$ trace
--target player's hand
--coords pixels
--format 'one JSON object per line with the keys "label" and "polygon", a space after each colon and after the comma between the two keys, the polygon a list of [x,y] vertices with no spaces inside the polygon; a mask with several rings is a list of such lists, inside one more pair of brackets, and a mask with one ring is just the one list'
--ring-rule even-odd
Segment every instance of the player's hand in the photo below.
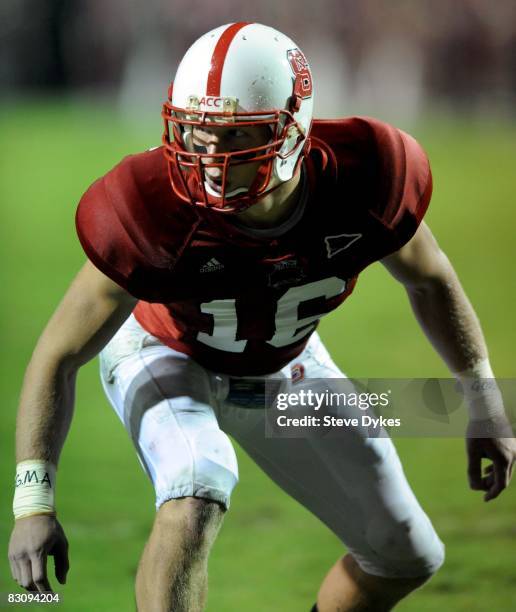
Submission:
{"label": "player's hand", "polygon": [[60,524],[55,517],[44,515],[36,515],[18,519],[15,523],[9,546],[9,559],[12,575],[19,585],[31,592],[48,592],[52,591],[47,575],[47,559],[49,555],[54,557],[56,579],[63,585],[66,581],[66,575],[69,569],[68,552],[68,543],[63,530]]}
{"label": "player's hand", "polygon": [[[508,485],[512,476],[513,468],[516,458],[516,440],[513,436],[512,428],[504,416],[496,421],[488,422],[484,421],[480,422],[471,421],[468,426],[466,437],[466,445],[468,460],[468,476],[471,489],[485,491],[484,501],[489,501],[497,497]],[[481,464],[483,457],[493,462],[485,468],[483,476]],[[478,437],[481,433],[485,432],[486,437]]]}

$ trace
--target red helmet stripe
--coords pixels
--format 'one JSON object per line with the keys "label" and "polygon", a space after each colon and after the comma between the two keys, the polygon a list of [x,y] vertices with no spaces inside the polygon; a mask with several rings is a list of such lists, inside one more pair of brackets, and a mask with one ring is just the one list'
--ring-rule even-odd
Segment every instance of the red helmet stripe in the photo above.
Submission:
{"label": "red helmet stripe", "polygon": [[241,29],[250,24],[247,22],[238,22],[231,25],[223,32],[216,45],[212,57],[210,70],[208,75],[206,93],[207,96],[220,96],[220,90],[223,67],[230,45],[236,35]]}

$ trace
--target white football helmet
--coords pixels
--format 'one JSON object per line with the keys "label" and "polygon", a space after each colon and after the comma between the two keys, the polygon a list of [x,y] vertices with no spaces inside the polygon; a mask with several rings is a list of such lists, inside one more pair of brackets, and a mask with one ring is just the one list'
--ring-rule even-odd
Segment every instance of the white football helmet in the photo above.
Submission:
{"label": "white football helmet", "polygon": [[[199,38],[186,53],[179,66],[162,113],[165,123],[163,142],[173,190],[180,198],[189,203],[225,212],[236,212],[244,210],[294,176],[309,148],[309,139],[313,110],[313,86],[310,68],[303,53],[291,39],[273,28],[258,24],[241,22],[218,27]],[[269,126],[271,136],[270,141],[261,146],[220,153],[208,153],[190,145],[189,141],[195,128],[225,127],[237,124],[241,126]],[[258,163],[257,175],[250,187],[226,191],[226,179],[229,168],[240,165]],[[206,179],[205,168],[216,168],[222,178],[219,191],[214,191]]]}

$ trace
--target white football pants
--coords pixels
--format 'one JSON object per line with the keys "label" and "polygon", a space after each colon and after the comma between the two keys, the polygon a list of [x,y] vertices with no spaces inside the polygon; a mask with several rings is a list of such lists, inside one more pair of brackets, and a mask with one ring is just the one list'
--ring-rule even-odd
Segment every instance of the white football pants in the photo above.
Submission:
{"label": "white football pants", "polygon": [[[416,577],[434,573],[444,561],[444,547],[408,485],[393,443],[388,437],[369,438],[356,427],[341,438],[265,438],[264,409],[246,408],[227,401],[232,377],[205,369],[188,356],[166,346],[144,330],[131,315],[101,354],[101,377],[106,394],[133,441],[141,463],[154,484],[157,508],[167,500],[188,496],[207,498],[229,507],[231,493],[238,480],[237,460],[229,435],[233,436],[258,465],[286,492],[319,518],[342,540],[365,572],[385,577]],[[315,332],[302,354],[271,378],[284,377],[287,391],[294,384],[296,393],[312,379],[345,378],[334,363]],[[303,364],[305,379],[294,383],[290,380],[292,364]]]}

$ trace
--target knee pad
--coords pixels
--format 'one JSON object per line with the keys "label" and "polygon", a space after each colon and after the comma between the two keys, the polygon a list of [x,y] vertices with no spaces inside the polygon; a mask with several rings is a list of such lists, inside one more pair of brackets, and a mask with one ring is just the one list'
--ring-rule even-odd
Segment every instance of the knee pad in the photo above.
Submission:
{"label": "knee pad", "polygon": [[412,518],[394,523],[384,521],[380,518],[373,519],[367,529],[366,538],[377,559],[374,563],[375,567],[373,573],[387,577],[416,577],[429,576],[437,571],[444,561],[444,546],[435,531],[429,519],[425,516],[416,519]]}
{"label": "knee pad", "polygon": [[[228,499],[238,480],[238,466],[235,451],[229,438],[221,429],[206,429],[198,432],[193,440],[195,463],[195,481],[208,490],[225,491]],[[204,497],[212,498],[208,495]]]}
{"label": "knee pad", "polygon": [[[200,497],[221,503],[227,510],[230,504],[230,496],[238,481],[238,467],[235,451],[227,435],[215,425],[203,426],[203,415],[181,415],[177,408],[172,414],[169,408],[161,415],[155,411],[152,430],[144,420],[139,441],[139,452],[155,487],[156,495],[156,507],[159,508],[165,501],[181,497]],[[186,403],[182,408],[188,410]]]}

